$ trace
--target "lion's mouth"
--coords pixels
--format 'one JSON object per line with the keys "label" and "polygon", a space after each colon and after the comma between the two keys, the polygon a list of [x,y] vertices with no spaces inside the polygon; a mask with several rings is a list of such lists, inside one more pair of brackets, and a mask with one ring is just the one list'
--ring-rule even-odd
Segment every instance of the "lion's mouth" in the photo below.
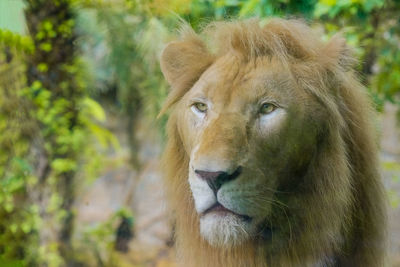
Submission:
{"label": "lion's mouth", "polygon": [[207,214],[213,212],[221,214],[219,215],[230,214],[228,213],[233,214],[243,219],[243,220],[250,221],[251,219],[252,218],[246,215],[239,214],[233,211],[228,209],[218,202],[217,202],[209,208],[200,215],[203,216]]}

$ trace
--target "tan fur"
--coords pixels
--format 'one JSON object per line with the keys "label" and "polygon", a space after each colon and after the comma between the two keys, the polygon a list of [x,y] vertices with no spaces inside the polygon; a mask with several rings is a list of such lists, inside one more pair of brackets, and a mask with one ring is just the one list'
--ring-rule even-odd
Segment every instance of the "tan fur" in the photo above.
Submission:
{"label": "tan fur", "polygon": [[[343,40],[338,36],[324,44],[313,31],[302,22],[293,20],[271,19],[262,27],[257,19],[242,21],[212,23],[200,35],[187,28],[182,33],[181,39],[168,45],[163,52],[161,63],[162,70],[172,89],[163,110],[171,109],[167,130],[168,140],[163,159],[165,182],[169,203],[176,225],[176,243],[179,260],[182,266],[345,266],[384,266],[386,214],[384,192],[378,171],[377,147],[372,124],[374,113],[364,87],[357,80],[351,68],[354,62]],[[272,238],[261,233],[236,246],[218,247],[209,245],[200,234],[199,217],[195,210],[193,197],[188,182],[190,154],[196,144],[200,146],[198,153],[216,156],[236,163],[243,158],[251,158],[250,167],[265,162],[278,170],[286,170],[285,176],[280,174],[269,186],[275,190],[270,200],[282,203],[280,208],[266,206],[267,222],[272,228]],[[251,121],[236,108],[244,101],[252,102],[255,92],[248,89],[265,71],[272,97],[286,99],[291,102],[287,122],[268,133],[259,142],[254,139],[254,134],[241,121]],[[185,101],[196,88],[213,79],[217,81],[213,89],[201,88],[214,101],[215,109],[221,110],[200,133],[192,130],[186,114],[190,114]],[[280,82],[286,77],[289,81],[284,86]],[[275,157],[265,157],[266,153],[271,153]]]}

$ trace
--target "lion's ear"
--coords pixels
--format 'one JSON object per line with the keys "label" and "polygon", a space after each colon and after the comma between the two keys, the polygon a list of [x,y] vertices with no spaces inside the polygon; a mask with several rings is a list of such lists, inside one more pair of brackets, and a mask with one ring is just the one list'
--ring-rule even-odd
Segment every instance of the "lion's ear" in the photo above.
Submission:
{"label": "lion's ear", "polygon": [[162,53],[160,62],[162,71],[166,79],[173,89],[178,89],[190,87],[192,84],[211,63],[213,59],[206,49],[204,43],[197,39],[192,38],[191,40],[179,41],[169,43],[163,51]]}
{"label": "lion's ear", "polygon": [[346,40],[339,33],[331,38],[331,40],[327,43],[323,49],[322,54],[328,58],[328,64],[336,66],[339,65],[343,70],[347,71],[351,69],[356,65],[357,61],[354,59],[352,49],[346,44]]}
{"label": "lion's ear", "polygon": [[173,104],[182,97],[199,78],[204,71],[212,64],[214,57],[207,51],[206,47],[202,41],[194,36],[186,37],[183,41],[170,42],[163,51],[161,56],[160,63],[162,72],[168,83],[171,85],[172,89],[160,113],[160,115],[166,111]]}

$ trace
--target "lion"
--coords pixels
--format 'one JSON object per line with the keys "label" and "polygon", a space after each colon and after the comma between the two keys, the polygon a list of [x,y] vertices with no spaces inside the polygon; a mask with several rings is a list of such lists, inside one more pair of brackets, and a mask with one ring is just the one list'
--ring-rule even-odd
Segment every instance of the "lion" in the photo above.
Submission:
{"label": "lion", "polygon": [[357,79],[353,68],[356,62],[340,34],[334,36],[326,43],[303,21],[272,18],[267,21],[256,19],[211,23],[199,33],[184,25],[179,39],[168,44],[162,52],[160,63],[162,72],[171,89],[161,113],[168,111],[167,140],[163,160],[167,198],[175,224],[175,239],[180,266],[353,266],[384,266],[386,243],[386,203],[384,190],[379,173],[373,107],[363,86]]}

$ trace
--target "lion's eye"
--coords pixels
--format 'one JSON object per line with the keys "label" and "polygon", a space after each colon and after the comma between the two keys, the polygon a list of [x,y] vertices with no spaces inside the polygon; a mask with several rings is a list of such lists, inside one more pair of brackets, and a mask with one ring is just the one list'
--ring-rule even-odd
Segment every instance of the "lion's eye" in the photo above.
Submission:
{"label": "lion's eye", "polygon": [[198,111],[202,113],[205,113],[207,110],[207,105],[205,103],[197,102],[192,105],[197,111]]}
{"label": "lion's eye", "polygon": [[268,103],[263,103],[260,109],[260,113],[266,115],[264,114],[268,114],[272,112],[276,109],[276,106],[274,104]]}

